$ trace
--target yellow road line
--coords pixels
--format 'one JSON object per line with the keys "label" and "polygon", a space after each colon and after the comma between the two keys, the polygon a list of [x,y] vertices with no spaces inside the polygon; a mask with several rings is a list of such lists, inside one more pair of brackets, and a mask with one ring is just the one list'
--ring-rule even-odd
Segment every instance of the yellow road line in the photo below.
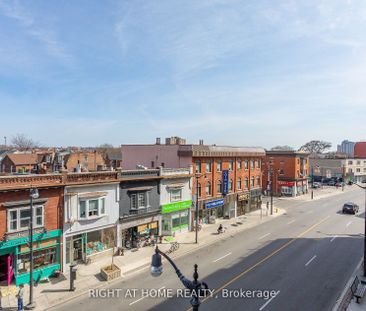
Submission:
{"label": "yellow road line", "polygon": [[[206,301],[210,298],[217,294],[225,288],[246,274],[251,271],[258,266],[269,259],[282,250],[306,234],[319,225],[327,220],[331,216],[328,216],[323,219],[306,230],[301,233],[297,236],[280,247],[265,257],[249,268],[245,270],[227,282],[222,286],[214,291],[212,295],[208,296],[201,300],[201,304],[202,303]],[[192,307],[186,310],[188,311],[192,311]]]}

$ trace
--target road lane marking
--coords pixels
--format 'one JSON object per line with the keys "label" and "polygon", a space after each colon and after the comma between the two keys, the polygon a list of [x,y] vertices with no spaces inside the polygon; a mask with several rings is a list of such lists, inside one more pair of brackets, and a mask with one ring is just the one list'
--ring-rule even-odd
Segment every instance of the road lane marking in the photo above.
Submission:
{"label": "road lane marking", "polygon": [[137,300],[130,303],[129,306],[130,306],[144,299],[146,297],[142,297],[138,299]]}
{"label": "road lane marking", "polygon": [[346,226],[347,227],[351,225],[352,221],[351,221],[347,223]]}
{"label": "road lane marking", "polygon": [[286,224],[289,225],[293,223],[294,221],[295,223],[295,220],[292,220]]}
{"label": "road lane marking", "polygon": [[336,235],[329,241],[332,242],[339,236]]}
{"label": "road lane marking", "polygon": [[280,291],[278,291],[275,295],[270,298],[264,305],[261,305],[263,306],[259,308],[259,311],[261,311],[275,298],[276,298]]}
{"label": "road lane marking", "polygon": [[[212,295],[210,295],[202,299],[201,302],[202,303],[215,296],[225,288],[226,288],[231,284],[238,280],[240,278],[256,268],[257,267],[268,260],[275,255],[293,243],[297,240],[305,235],[316,227],[318,226],[330,218],[330,216],[327,216],[304,231],[294,238],[287,242],[277,249],[259,261],[255,264],[243,271],[225,283],[220,287],[213,292]],[[188,311],[192,311],[194,309],[190,308],[186,310]]]}
{"label": "road lane marking", "polygon": [[305,265],[306,266],[308,266],[317,256],[318,255],[314,255]]}
{"label": "road lane marking", "polygon": [[259,240],[260,240],[270,235],[272,233],[268,233],[264,235],[259,238]]}
{"label": "road lane marking", "polygon": [[213,261],[213,263],[214,263],[232,254],[232,252],[229,252],[229,253]]}
{"label": "road lane marking", "polygon": [[[139,302],[140,301],[141,301],[147,297],[145,296],[142,297],[130,303],[129,306],[133,305],[134,304]],[[166,286],[164,286],[160,288],[159,287],[158,291],[166,288]]]}

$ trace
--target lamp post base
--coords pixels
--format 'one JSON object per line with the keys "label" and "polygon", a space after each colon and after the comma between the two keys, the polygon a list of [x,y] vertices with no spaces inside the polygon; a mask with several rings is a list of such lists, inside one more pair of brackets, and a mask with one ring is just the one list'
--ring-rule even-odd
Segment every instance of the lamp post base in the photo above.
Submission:
{"label": "lamp post base", "polygon": [[29,304],[25,306],[25,310],[31,310],[35,309],[36,305],[34,302],[33,303],[29,303]]}

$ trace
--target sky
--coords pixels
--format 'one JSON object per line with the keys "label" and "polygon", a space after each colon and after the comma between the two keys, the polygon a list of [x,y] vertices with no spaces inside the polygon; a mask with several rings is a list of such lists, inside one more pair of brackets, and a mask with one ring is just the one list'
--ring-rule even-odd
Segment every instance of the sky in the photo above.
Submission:
{"label": "sky", "polygon": [[14,1],[0,0],[0,144],[7,137],[9,142],[16,133],[22,133],[46,146],[92,146],[108,143],[115,145],[137,143],[155,143],[155,137],[179,136],[186,138],[188,143],[197,143],[202,138],[206,144],[271,147],[278,145],[289,145],[296,148],[313,139],[329,140],[334,147],[344,139],[357,141],[366,139],[366,0],[164,0],[139,1],[85,0],[62,1],[50,0]]}

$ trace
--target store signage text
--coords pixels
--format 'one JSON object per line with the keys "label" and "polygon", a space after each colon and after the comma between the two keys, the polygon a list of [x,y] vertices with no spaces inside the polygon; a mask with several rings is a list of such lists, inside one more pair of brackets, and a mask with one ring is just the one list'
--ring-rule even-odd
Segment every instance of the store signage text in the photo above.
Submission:
{"label": "store signage text", "polygon": [[229,185],[229,171],[227,170],[223,170],[222,175],[223,187],[222,192],[223,194],[227,194],[229,191],[228,187]]}
{"label": "store signage text", "polygon": [[168,204],[162,205],[162,208],[161,213],[164,214],[178,211],[190,208],[192,206],[192,202],[191,200],[187,200],[187,201],[176,202]]}
{"label": "store signage text", "polygon": [[225,205],[224,204],[224,199],[220,199],[218,200],[212,201],[205,203],[205,205],[206,209],[215,208],[221,206]]}

